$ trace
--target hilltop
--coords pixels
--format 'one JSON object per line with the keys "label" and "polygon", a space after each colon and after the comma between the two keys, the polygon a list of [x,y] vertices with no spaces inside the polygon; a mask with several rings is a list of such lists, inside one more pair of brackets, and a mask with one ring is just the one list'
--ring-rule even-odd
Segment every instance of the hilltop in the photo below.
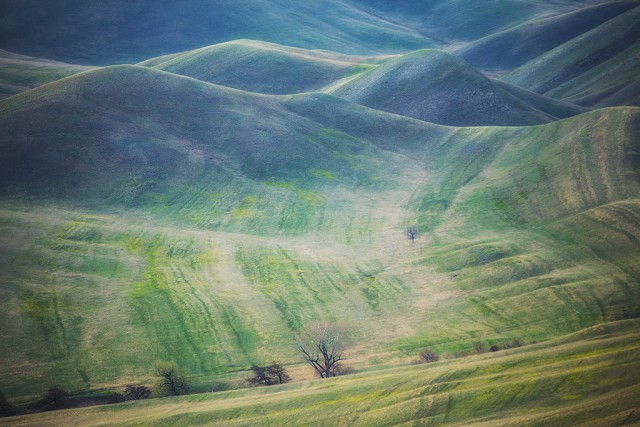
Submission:
{"label": "hilltop", "polygon": [[247,40],[239,40],[172,55],[167,58],[161,58],[144,61],[140,65],[150,66],[157,69],[191,77],[208,82],[248,91],[269,94],[288,94],[318,90],[327,85],[346,76],[365,70],[383,59],[372,57],[362,57],[342,55],[329,52],[300,49],[269,43]]}

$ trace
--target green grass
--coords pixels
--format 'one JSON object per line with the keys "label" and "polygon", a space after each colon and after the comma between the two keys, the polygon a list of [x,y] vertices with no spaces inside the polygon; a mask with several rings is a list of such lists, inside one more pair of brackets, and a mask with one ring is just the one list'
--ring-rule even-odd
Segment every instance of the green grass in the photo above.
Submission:
{"label": "green grass", "polygon": [[485,355],[319,381],[298,383],[274,387],[215,393],[39,414],[6,420],[13,425],[53,425],[69,422],[98,425],[108,420],[108,424],[125,425],[143,424],[154,425],[250,425],[257,422],[263,425],[299,424],[312,425],[402,425],[406,424],[451,425],[482,423],[489,425],[559,425],[589,422],[599,425],[618,425],[621,421],[632,422],[637,421],[635,394],[638,390],[638,321],[624,321],[607,324],[542,344]]}

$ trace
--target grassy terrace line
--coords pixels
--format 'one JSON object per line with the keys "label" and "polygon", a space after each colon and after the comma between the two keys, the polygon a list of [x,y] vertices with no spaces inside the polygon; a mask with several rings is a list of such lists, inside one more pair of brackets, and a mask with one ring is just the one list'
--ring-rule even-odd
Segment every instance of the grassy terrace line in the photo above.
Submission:
{"label": "grassy terrace line", "polygon": [[2,420],[13,425],[46,425],[72,423],[86,425],[116,424],[121,425],[225,425],[240,426],[258,423],[262,425],[357,425],[370,426],[423,424],[432,425],[558,425],[581,423],[585,425],[621,425],[640,421],[635,398],[639,390],[639,322],[635,320],[608,323],[542,344],[458,360],[448,360],[426,365],[399,368],[319,381],[297,383],[266,388],[231,391],[56,412]]}

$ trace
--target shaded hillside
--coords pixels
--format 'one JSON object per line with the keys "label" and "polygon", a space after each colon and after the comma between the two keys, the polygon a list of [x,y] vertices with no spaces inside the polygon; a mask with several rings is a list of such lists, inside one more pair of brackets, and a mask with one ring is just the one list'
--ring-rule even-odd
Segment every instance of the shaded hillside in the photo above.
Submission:
{"label": "shaded hillside", "polygon": [[29,57],[0,50],[0,99],[5,97],[75,74],[92,69],[92,67],[85,67],[37,58]]}
{"label": "shaded hillside", "polygon": [[[50,84],[7,100],[0,107],[2,128],[2,187],[4,191],[24,191],[29,194],[86,198],[116,202],[122,197],[130,202],[138,197],[149,197],[149,191],[155,194],[175,191],[181,185],[201,179],[201,175],[220,173],[230,175],[241,173],[256,180],[305,179],[314,169],[327,171],[343,179],[366,179],[367,172],[355,172],[348,161],[335,157],[333,148],[323,147],[317,126],[279,108],[276,100],[205,83],[171,74],[134,66],[117,66],[102,69]],[[309,161],[301,162],[299,158],[308,156]],[[356,149],[346,145],[342,149]]]}
{"label": "shaded hillside", "polygon": [[405,51],[432,45],[430,41],[411,30],[355,8],[348,2],[340,0],[315,0],[293,3],[286,0],[229,2],[222,0],[196,0],[184,5],[172,2],[134,1],[119,0],[106,3],[87,2],[80,0],[57,0],[44,3],[36,0],[7,0],[2,2],[0,17],[0,48],[25,54],[76,63],[106,65],[125,62],[137,62],[154,56],[193,49],[235,39],[249,38],[308,48],[318,48],[351,53]]}
{"label": "shaded hillside", "polygon": [[547,92],[549,96],[562,99],[582,105],[597,107],[618,106],[616,105],[640,106],[640,75],[637,71],[640,67],[640,43],[636,43],[613,57]]}
{"label": "shaded hillside", "polygon": [[559,15],[530,21],[507,30],[490,35],[466,46],[456,52],[457,55],[471,64],[484,70],[511,70],[539,56],[629,10],[640,4],[637,0],[609,2]]}
{"label": "shaded hillside", "polygon": [[356,0],[354,1],[370,13],[386,16],[438,41],[462,42],[474,40],[536,18],[542,16],[561,14],[587,6],[599,1],[582,1],[576,0],[557,2],[553,1],[491,0],[480,3],[472,3],[462,0],[411,0],[399,2],[392,2],[381,0]]}
{"label": "shaded hillside", "polygon": [[370,58],[340,55],[327,52],[298,49],[264,42],[241,40],[207,47],[172,56],[166,59],[153,59],[139,64],[205,81],[248,91],[270,94],[286,94],[312,91],[320,88],[347,75],[362,71],[367,68],[367,62],[378,62],[377,58]]}
{"label": "shaded hillside", "polygon": [[437,51],[427,50],[415,52],[387,62],[332,90],[331,94],[377,109],[440,124],[456,126],[509,125],[528,125],[544,123],[553,120],[551,116],[529,106],[506,91],[463,61],[451,55]]}
{"label": "shaded hillside", "polygon": [[543,112],[555,118],[561,119],[571,117],[589,111],[589,108],[580,106],[575,104],[535,93],[507,83],[499,80],[491,80],[504,90],[533,108]]}
{"label": "shaded hillside", "polygon": [[637,84],[637,73],[632,72],[637,61],[637,45],[640,40],[640,7],[637,7],[617,17],[521,66],[504,77],[506,81],[539,93],[570,99],[588,105],[595,103],[622,90],[627,86]]}

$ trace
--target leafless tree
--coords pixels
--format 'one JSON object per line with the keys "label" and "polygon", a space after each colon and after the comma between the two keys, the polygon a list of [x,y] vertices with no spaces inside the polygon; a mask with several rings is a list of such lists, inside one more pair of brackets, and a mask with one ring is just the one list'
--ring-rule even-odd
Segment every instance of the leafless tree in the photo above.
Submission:
{"label": "leafless tree", "polygon": [[189,388],[184,378],[178,374],[176,368],[171,365],[157,365],[156,370],[157,374],[160,378],[160,389],[166,389],[171,395],[178,395],[187,393]]}
{"label": "leafless tree", "polygon": [[325,322],[320,322],[311,325],[296,337],[298,347],[302,354],[304,359],[317,373],[322,378],[326,378],[336,376],[339,372],[340,362],[344,360],[345,342],[345,335],[344,328]]}
{"label": "leafless tree", "polygon": [[420,233],[420,231],[416,225],[410,227],[406,230],[406,234],[410,241],[415,242],[416,239]]}

